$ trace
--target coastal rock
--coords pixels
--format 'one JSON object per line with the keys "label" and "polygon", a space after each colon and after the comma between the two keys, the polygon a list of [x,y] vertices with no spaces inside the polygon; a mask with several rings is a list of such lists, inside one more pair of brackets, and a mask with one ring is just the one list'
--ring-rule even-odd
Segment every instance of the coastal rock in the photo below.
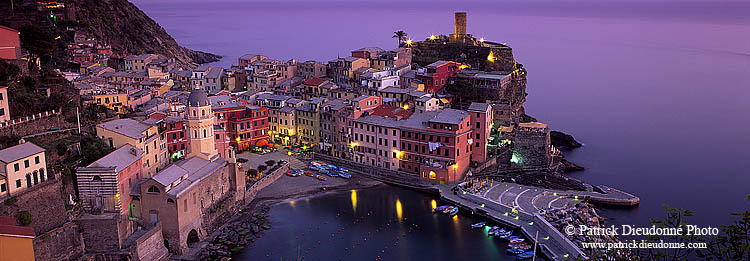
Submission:
{"label": "coastal rock", "polygon": [[551,131],[550,134],[551,144],[556,147],[563,147],[572,149],[573,148],[577,148],[582,146],[582,144],[576,141],[571,135],[558,131]]}
{"label": "coastal rock", "polygon": [[537,122],[538,122],[537,119],[531,116],[526,114],[522,114],[520,117],[519,121],[522,123]]}
{"label": "coastal rock", "polygon": [[80,25],[79,30],[88,31],[92,37],[110,44],[114,51],[123,53],[132,54],[154,53],[173,57],[182,64],[199,64],[217,61],[221,57],[213,54],[188,49],[179,45],[164,29],[136,6],[126,0],[109,0],[107,1],[76,1],[77,15]]}
{"label": "coastal rock", "polygon": [[562,159],[561,162],[563,163],[565,170],[566,173],[570,172],[581,171],[585,170],[585,168],[581,166],[571,162],[564,159]]}

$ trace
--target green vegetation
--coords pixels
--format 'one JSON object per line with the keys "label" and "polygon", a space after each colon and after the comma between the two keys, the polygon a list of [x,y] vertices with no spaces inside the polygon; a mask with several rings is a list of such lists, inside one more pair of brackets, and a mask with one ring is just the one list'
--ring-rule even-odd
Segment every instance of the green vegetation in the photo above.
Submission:
{"label": "green vegetation", "polygon": [[397,38],[398,40],[398,46],[401,47],[403,46],[406,40],[407,33],[401,30],[394,32],[394,34],[392,38]]}
{"label": "green vegetation", "polygon": [[19,28],[21,47],[25,49],[36,58],[39,57],[51,56],[55,53],[57,46],[55,38],[58,36],[57,32],[51,27],[27,26]]}
{"label": "green vegetation", "polygon": [[12,206],[16,204],[18,200],[17,197],[13,196],[11,197],[10,197],[4,201],[4,204],[7,206]]}
{"label": "green vegetation", "polygon": [[274,165],[276,162],[275,160],[267,160],[269,161],[265,161],[265,164],[270,167]]}
{"label": "green vegetation", "polygon": [[19,212],[17,219],[20,225],[21,224],[23,226],[27,226],[31,224],[33,221],[32,214],[28,211],[24,210],[24,211]]}
{"label": "green vegetation", "polygon": [[471,84],[465,80],[456,80],[449,83],[445,86],[445,91],[453,96],[457,103],[458,104],[468,103],[472,101],[476,101],[480,99],[477,89]]}
{"label": "green vegetation", "polygon": [[16,79],[21,71],[16,65],[8,63],[1,59],[0,60],[0,85],[8,85],[8,83],[14,79]]}
{"label": "green vegetation", "polygon": [[95,161],[113,151],[114,149],[110,147],[103,141],[97,137],[91,136],[84,136],[81,140],[81,151],[83,159],[81,165],[87,165]]}

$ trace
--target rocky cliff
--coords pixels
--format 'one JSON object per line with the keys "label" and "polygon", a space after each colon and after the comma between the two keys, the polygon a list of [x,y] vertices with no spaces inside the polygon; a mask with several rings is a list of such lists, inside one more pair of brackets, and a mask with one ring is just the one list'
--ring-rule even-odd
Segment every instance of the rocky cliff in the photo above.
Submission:
{"label": "rocky cliff", "polygon": [[175,57],[179,62],[187,64],[192,63],[206,63],[216,61],[221,57],[213,54],[188,49],[181,46],[158,24],[132,3],[126,0],[75,0],[77,12],[77,18],[82,29],[89,32],[96,39],[110,44],[116,52],[132,54],[154,53],[161,54],[171,57]]}

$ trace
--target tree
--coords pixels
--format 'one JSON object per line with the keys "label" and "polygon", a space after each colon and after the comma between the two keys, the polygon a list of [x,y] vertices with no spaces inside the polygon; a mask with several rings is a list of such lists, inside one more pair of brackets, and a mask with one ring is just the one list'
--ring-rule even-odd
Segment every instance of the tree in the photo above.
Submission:
{"label": "tree", "polygon": [[[703,250],[697,250],[697,256],[709,260],[713,259],[724,260],[750,260],[750,211],[745,211],[741,213],[731,213],[731,215],[741,217],[741,220],[736,220],[733,224],[720,226],[721,234],[703,241],[707,243],[707,248]],[[750,195],[748,195],[746,200],[750,200]]]}
{"label": "tree", "polygon": [[262,175],[262,173],[268,168],[264,165],[262,165],[257,168],[260,174]]}
{"label": "tree", "polygon": [[56,151],[58,156],[62,156],[66,154],[67,152],[67,146],[63,143],[58,143],[55,148]]}
{"label": "tree", "polygon": [[457,99],[457,104],[461,104],[463,102],[468,102],[473,101],[479,98],[477,90],[472,84],[465,80],[455,80],[448,83],[445,87],[445,91],[449,94],[453,95],[454,99]]}
{"label": "tree", "polygon": [[56,47],[55,39],[57,34],[50,28],[35,26],[25,26],[20,28],[19,28],[21,47],[27,50],[36,57],[42,57],[54,54]]}
{"label": "tree", "polygon": [[266,163],[265,164],[270,167],[274,165],[276,162],[275,160],[268,160],[264,162]]}
{"label": "tree", "polygon": [[397,38],[398,40],[398,46],[401,47],[402,47],[406,39],[407,33],[401,30],[394,32],[394,36],[393,34],[392,38]]}
{"label": "tree", "polygon": [[109,153],[113,151],[114,149],[110,147],[97,137],[89,136],[84,136],[81,140],[81,151],[83,158],[82,165],[87,165],[95,161]]}
{"label": "tree", "polygon": [[20,70],[16,65],[8,63],[1,59],[0,60],[0,84],[6,84],[6,83],[11,81],[16,78],[19,74]]}
{"label": "tree", "polygon": [[19,212],[18,217],[18,222],[23,226],[27,226],[31,224],[33,220],[32,218],[32,214],[28,211],[24,210],[24,211]]}

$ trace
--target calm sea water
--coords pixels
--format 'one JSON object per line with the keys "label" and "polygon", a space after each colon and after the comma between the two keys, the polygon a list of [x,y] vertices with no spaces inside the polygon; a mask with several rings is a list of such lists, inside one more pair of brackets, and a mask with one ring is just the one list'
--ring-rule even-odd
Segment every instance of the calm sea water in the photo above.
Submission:
{"label": "calm sea water", "polygon": [[[136,3],[185,46],[223,55],[227,58],[216,64],[226,66],[237,63],[236,58],[245,53],[257,53],[280,59],[314,59],[325,62],[364,46],[394,47],[393,31],[404,30],[414,39],[423,39],[432,34],[448,34],[453,31],[453,11],[468,11],[469,32],[489,40],[509,43],[514,49],[516,59],[529,70],[527,112],[556,129],[572,134],[586,146],[566,153],[568,159],[585,166],[588,170],[571,175],[591,183],[612,185],[641,196],[641,205],[634,209],[608,209],[603,212],[616,223],[646,225],[650,218],[663,218],[662,204],[691,209],[697,212],[691,223],[713,227],[732,220],[728,213],[750,208],[745,196],[750,192],[750,116],[750,15],[750,4],[727,5],[722,1],[705,4],[667,5],[678,1],[665,1],[647,8],[622,3],[616,9],[602,3],[585,7],[559,3],[523,5],[515,1],[508,5],[494,1],[453,4],[446,2],[423,1],[363,3],[307,1],[303,3],[240,1],[176,1],[140,1]],[[298,208],[285,207],[274,211],[298,213],[307,217],[321,215],[330,218],[341,210],[326,206],[325,201]],[[317,218],[309,221],[278,220],[292,231],[321,221]]]}
{"label": "calm sea water", "polygon": [[441,203],[430,196],[413,191],[395,187],[384,186],[383,188],[354,191],[289,202],[271,207],[270,218],[273,225],[272,229],[265,232],[263,237],[235,258],[242,260],[297,260],[298,256],[302,260],[379,260],[473,260],[515,260],[515,257],[506,255],[507,241],[488,237],[486,229],[472,229],[470,225],[480,220],[470,217],[458,215],[454,217],[432,213],[433,204],[437,205]]}

